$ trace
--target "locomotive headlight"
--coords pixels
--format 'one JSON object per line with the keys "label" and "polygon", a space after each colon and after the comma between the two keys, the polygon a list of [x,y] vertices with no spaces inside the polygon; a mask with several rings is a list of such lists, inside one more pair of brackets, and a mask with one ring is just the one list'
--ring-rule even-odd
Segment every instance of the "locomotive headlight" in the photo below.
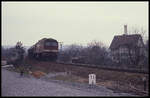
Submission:
{"label": "locomotive headlight", "polygon": [[40,46],[41,45],[37,44],[37,48],[40,48]]}
{"label": "locomotive headlight", "polygon": [[44,50],[44,52],[58,52],[58,50]]}

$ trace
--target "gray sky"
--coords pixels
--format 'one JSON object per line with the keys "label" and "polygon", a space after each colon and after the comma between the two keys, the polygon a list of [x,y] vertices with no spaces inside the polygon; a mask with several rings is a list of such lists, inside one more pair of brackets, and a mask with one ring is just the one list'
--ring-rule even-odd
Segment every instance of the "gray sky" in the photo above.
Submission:
{"label": "gray sky", "polygon": [[61,42],[64,42],[64,44],[71,44],[75,43],[84,45],[94,40],[100,41],[109,46],[114,36],[114,35],[118,35],[123,34],[124,30],[124,24],[127,24],[129,29],[132,27],[143,27],[148,33],[148,2],[2,2],[2,45],[15,45],[17,41],[22,41],[23,45],[28,46],[35,44],[39,40],[45,37],[48,38],[52,38],[56,39]]}

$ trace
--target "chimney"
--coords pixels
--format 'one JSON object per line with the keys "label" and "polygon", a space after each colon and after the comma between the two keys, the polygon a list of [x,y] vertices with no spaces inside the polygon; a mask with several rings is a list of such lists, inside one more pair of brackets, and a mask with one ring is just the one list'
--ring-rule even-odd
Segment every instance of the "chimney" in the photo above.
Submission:
{"label": "chimney", "polygon": [[124,25],[124,34],[127,35],[127,25]]}

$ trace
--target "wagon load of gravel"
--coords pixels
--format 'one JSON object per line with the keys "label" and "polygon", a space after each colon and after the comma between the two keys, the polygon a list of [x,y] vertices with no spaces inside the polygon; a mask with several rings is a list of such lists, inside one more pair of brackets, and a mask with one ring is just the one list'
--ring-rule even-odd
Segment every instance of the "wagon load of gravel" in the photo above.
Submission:
{"label": "wagon load of gravel", "polygon": [[33,72],[29,72],[30,74],[37,78],[39,78],[46,75],[47,74],[41,71],[35,71]]}

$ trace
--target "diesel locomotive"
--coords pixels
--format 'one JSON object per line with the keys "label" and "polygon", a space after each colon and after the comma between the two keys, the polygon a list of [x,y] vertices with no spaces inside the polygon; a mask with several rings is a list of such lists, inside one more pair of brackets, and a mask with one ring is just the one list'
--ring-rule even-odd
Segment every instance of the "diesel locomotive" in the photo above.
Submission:
{"label": "diesel locomotive", "polygon": [[44,38],[40,40],[35,44],[28,49],[28,54],[29,58],[31,58],[39,60],[43,60],[56,61],[58,56],[58,41],[54,39],[50,38]]}

